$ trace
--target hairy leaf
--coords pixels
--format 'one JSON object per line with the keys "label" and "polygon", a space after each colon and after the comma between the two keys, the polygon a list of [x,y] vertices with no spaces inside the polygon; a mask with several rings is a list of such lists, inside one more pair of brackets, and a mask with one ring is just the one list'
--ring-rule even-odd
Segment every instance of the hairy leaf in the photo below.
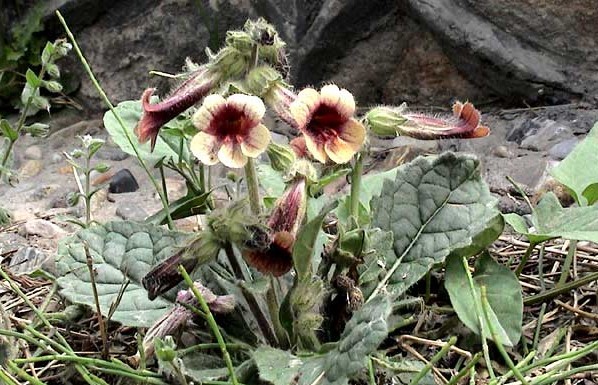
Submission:
{"label": "hairy leaf", "polygon": [[591,205],[598,201],[598,173],[596,170],[596,164],[598,164],[598,124],[597,122],[584,140],[576,146],[570,154],[554,168],[550,170],[551,175],[570,190],[577,203],[581,206]]}
{"label": "hairy leaf", "polygon": [[63,240],[59,246],[57,259],[58,283],[62,295],[71,302],[90,306],[95,308],[95,304],[83,242],[87,243],[92,258],[96,284],[102,315],[107,316],[111,305],[113,304],[124,282],[130,280],[121,301],[112,318],[114,320],[128,326],[139,327],[149,327],[173,304],[163,297],[150,302],[147,292],[141,285],[141,280],[154,264],[172,254],[188,238],[188,234],[169,231],[157,226],[125,221],[119,221],[94,226],[80,231],[73,236]]}
{"label": "hairy leaf", "polygon": [[303,364],[302,360],[289,352],[266,346],[262,346],[257,348],[253,353],[254,360],[257,366],[260,378],[274,385],[288,385],[292,384],[294,379],[297,375]]}
{"label": "hairy leaf", "polygon": [[397,259],[393,247],[393,233],[390,231],[383,231],[379,229],[373,229],[368,232],[369,242],[368,249],[364,256],[364,263],[358,266],[359,277],[358,284],[365,298],[367,298],[371,295],[381,278],[383,278],[387,271],[386,261]]}
{"label": "hairy leaf", "polygon": [[456,250],[467,250],[468,254],[478,251],[493,241],[500,232],[495,230],[489,233],[495,236],[481,236],[490,226],[497,227],[496,217],[500,215],[496,207],[496,200],[490,194],[488,187],[481,179],[478,160],[470,156],[446,153],[440,156],[428,157],[419,157],[407,164],[399,167],[394,181],[385,181],[379,198],[372,199],[373,217],[373,226],[392,231],[394,239],[394,249],[395,255],[387,254],[388,258],[384,261],[387,272],[379,286],[387,285],[388,290],[397,295],[403,294],[407,289],[425,275],[434,264],[442,263],[449,254]]}
{"label": "hairy leaf", "polygon": [[542,199],[537,206],[532,214],[532,218],[533,230],[529,228],[524,218],[514,213],[504,215],[506,222],[513,227],[515,231],[526,236],[530,242],[539,243],[551,239],[560,237],[565,239],[584,240],[598,242],[598,205],[592,206],[563,208],[555,194],[549,191]]}
{"label": "hairy leaf", "polygon": [[[445,280],[445,286],[448,292],[453,306],[459,318],[466,326],[479,335],[483,334],[485,338],[491,338],[487,323],[483,313],[479,314],[476,309],[481,310],[481,287],[486,286],[489,307],[489,319],[498,338],[497,342],[507,346],[514,346],[519,341],[522,331],[522,321],[523,303],[520,284],[514,273],[507,267],[498,263],[488,254],[484,253],[476,262],[473,277],[474,292],[472,292],[462,256],[452,256],[447,260]],[[482,321],[482,334],[480,331],[479,320]]]}

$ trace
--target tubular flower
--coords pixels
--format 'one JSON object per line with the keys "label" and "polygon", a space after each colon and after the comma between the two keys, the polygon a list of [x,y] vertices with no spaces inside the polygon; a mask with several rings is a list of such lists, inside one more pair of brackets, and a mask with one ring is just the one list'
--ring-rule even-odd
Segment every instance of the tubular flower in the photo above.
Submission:
{"label": "tubular flower", "polygon": [[213,89],[218,83],[218,75],[204,66],[192,73],[189,79],[182,83],[167,99],[155,104],[151,104],[150,99],[155,89],[151,88],[144,91],[141,98],[143,110],[143,114],[141,119],[135,129],[139,142],[144,143],[151,140],[151,146],[152,152],[155,145],[160,128],[184,111],[199,101]]}
{"label": "tubular flower", "polygon": [[263,273],[270,273],[276,276],[281,276],[290,270],[293,265],[292,252],[298,230],[304,219],[306,211],[306,203],[307,199],[306,190],[306,183],[304,178],[297,178],[287,189],[277,202],[268,220],[267,225],[271,233],[270,242],[263,247],[248,247],[243,251],[243,255],[248,263]]}
{"label": "tubular flower", "polygon": [[453,115],[449,117],[430,116],[425,114],[406,112],[406,104],[397,108],[387,107],[376,107],[366,114],[366,120],[372,131],[382,136],[395,135],[403,135],[425,140],[456,138],[462,138],[467,139],[484,137],[488,135],[490,131],[488,127],[480,125],[480,113],[471,102],[462,103],[458,101],[453,104]]}
{"label": "tubular flower", "polygon": [[290,112],[297,124],[299,130],[304,134],[306,147],[316,160],[324,163],[329,159],[339,164],[348,162],[364,143],[366,134],[365,127],[353,117],[355,110],[355,102],[353,96],[345,89],[340,89],[335,85],[326,85],[318,92],[311,88],[303,89],[298,95],[296,100],[290,104]]}
{"label": "tubular flower", "polygon": [[190,148],[194,155],[203,163],[207,165],[212,165],[220,161],[226,166],[232,168],[242,168],[247,162],[247,157],[255,158],[265,151],[271,138],[269,130],[261,122],[265,112],[265,106],[259,97],[240,94],[234,94],[225,99],[221,95],[214,94],[206,97],[202,105],[195,113],[192,120],[194,124],[200,131],[191,141]]}

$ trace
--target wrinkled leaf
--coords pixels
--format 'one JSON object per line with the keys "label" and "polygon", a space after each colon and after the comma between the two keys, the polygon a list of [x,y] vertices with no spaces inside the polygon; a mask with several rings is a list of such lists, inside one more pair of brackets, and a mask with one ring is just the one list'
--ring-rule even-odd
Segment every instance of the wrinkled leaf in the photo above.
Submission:
{"label": "wrinkled leaf", "polygon": [[[167,159],[171,158],[175,164],[179,162],[178,155],[178,147],[170,147],[179,145],[177,143],[167,143],[163,137],[159,135],[153,152],[151,152],[151,147],[149,142],[142,144],[138,142],[137,137],[134,132],[136,126],[142,115],[141,101],[125,101],[118,104],[115,109],[123,121],[128,133],[139,152],[141,157],[154,165],[163,158]],[[104,115],[103,121],[106,129],[116,144],[126,153],[134,156],[136,155],[121,126],[111,111],[107,111]],[[170,126],[177,123],[171,121],[165,126]]]}
{"label": "wrinkled leaf", "polygon": [[395,255],[389,254],[385,264],[388,289],[396,295],[401,295],[412,285],[425,275],[434,264],[442,263],[451,252],[461,249],[481,248],[482,244],[472,247],[477,241],[492,242],[491,238],[478,236],[492,226],[496,226],[496,217],[500,215],[496,207],[496,199],[491,196],[488,187],[481,179],[478,160],[470,156],[446,153],[439,156],[429,157],[418,157],[413,161],[398,168],[395,181],[385,181],[380,197],[372,199],[373,215],[373,226],[393,232]]}
{"label": "wrinkled leaf", "polygon": [[259,373],[260,379],[268,382],[274,385],[288,385],[292,384],[294,379],[297,375],[303,364],[302,360],[289,352],[266,346],[258,347],[253,354]]}
{"label": "wrinkled leaf", "polygon": [[368,298],[372,293],[380,280],[383,278],[387,271],[386,261],[397,259],[396,258],[393,247],[393,235],[391,231],[383,231],[379,229],[373,229],[368,232],[369,238],[368,252],[364,253],[364,263],[357,266],[359,275],[358,284],[365,298]]}
{"label": "wrinkled leaf", "polygon": [[[481,335],[476,308],[481,310],[481,287],[485,285],[487,292],[487,298],[490,306],[489,313],[490,320],[499,340],[495,341],[507,346],[514,346],[520,340],[522,329],[522,322],[523,302],[520,283],[514,273],[507,267],[498,263],[488,254],[484,253],[476,262],[473,277],[473,281],[475,293],[471,290],[462,257],[452,256],[447,260],[445,280],[445,286],[448,292],[453,306],[459,318],[466,326],[477,334]],[[482,322],[483,336],[492,340],[484,314],[480,314]]]}
{"label": "wrinkled leaf", "polygon": [[314,383],[321,377],[319,385],[335,384],[333,385],[347,384],[350,378],[367,366],[368,355],[375,351],[387,335],[388,331],[387,321],[392,309],[390,297],[385,295],[378,295],[364,305],[361,309],[356,312],[346,325],[338,344],[324,355],[306,359],[299,380],[299,385],[310,385]]}
{"label": "wrinkled leaf", "polygon": [[322,226],[322,223],[327,214],[336,207],[337,203],[338,202],[334,201],[325,206],[316,217],[312,219],[302,227],[297,235],[297,239],[293,248],[293,263],[299,280],[309,279],[311,276],[312,259],[314,254],[315,245]]}
{"label": "wrinkled leaf", "polygon": [[131,282],[127,287],[120,303],[112,318],[126,326],[141,327],[149,327],[172,306],[171,302],[162,297],[150,302],[147,292],[141,285],[141,280],[154,264],[172,254],[188,238],[188,234],[170,231],[156,226],[125,221],[119,221],[94,226],[80,231],[73,236],[65,239],[59,245],[57,261],[57,282],[61,289],[60,293],[68,300],[74,303],[95,307],[83,242],[87,242],[93,261],[93,266],[96,273],[95,277],[102,314],[107,317],[110,306],[115,300],[123,283],[128,278]]}
{"label": "wrinkled leaf", "polygon": [[505,221],[512,226],[515,231],[526,236],[530,242],[538,243],[555,238],[561,238],[577,240],[585,240],[594,242],[598,242],[598,205],[582,207],[575,207],[563,208],[555,194],[551,192],[544,195],[532,214],[532,219],[533,229],[529,228],[524,218],[514,213],[504,215]]}
{"label": "wrinkled leaf", "polygon": [[576,146],[570,154],[555,167],[549,171],[553,177],[568,188],[579,205],[582,206],[591,205],[598,200],[598,173],[596,170],[596,164],[598,164],[598,125],[596,123],[585,139]]}

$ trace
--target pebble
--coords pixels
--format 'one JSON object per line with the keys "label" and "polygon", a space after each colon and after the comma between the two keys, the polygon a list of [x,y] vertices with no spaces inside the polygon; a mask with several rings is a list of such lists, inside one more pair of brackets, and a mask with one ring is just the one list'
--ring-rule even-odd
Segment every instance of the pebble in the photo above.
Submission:
{"label": "pebble", "polygon": [[133,192],[137,191],[140,188],[135,178],[131,172],[127,169],[122,169],[115,174],[112,178],[110,182],[109,188],[109,192],[115,194]]}
{"label": "pebble", "polygon": [[550,148],[548,152],[550,157],[555,160],[561,160],[565,158],[574,148],[579,142],[577,138],[570,138],[556,144]]}
{"label": "pebble", "polygon": [[97,158],[102,160],[121,161],[126,159],[131,156],[118,148],[104,147],[96,154]]}
{"label": "pebble", "polygon": [[494,155],[500,158],[510,158],[514,155],[512,153],[507,146],[501,145],[494,147]]}
{"label": "pebble", "polygon": [[27,160],[19,170],[19,177],[23,179],[33,177],[39,174],[43,168],[43,163],[39,160],[33,159],[29,159],[31,160]]}
{"label": "pebble", "polygon": [[31,145],[33,146],[29,146],[24,152],[24,155],[25,159],[37,160],[41,160],[43,157],[42,151],[40,147],[36,145]]}
{"label": "pebble", "polygon": [[9,266],[11,272],[18,275],[29,274],[39,270],[50,257],[38,249],[33,247],[21,247],[12,257]]}
{"label": "pebble", "polygon": [[53,153],[51,157],[51,163],[55,164],[64,161],[64,159],[65,159],[63,155],[58,153]]}
{"label": "pebble", "polygon": [[59,188],[58,187],[57,185],[44,185],[38,187],[34,189],[30,196],[30,199],[34,201],[38,201],[43,199],[47,197]]}
{"label": "pebble", "polygon": [[65,236],[67,232],[55,224],[49,221],[42,219],[33,219],[28,221],[23,225],[21,229],[25,236],[38,236],[42,238],[53,239],[59,239]]}
{"label": "pebble", "polygon": [[128,203],[122,202],[124,203],[119,204],[116,210],[116,215],[125,220],[141,221],[145,219],[148,215],[146,211],[140,206],[134,203]]}

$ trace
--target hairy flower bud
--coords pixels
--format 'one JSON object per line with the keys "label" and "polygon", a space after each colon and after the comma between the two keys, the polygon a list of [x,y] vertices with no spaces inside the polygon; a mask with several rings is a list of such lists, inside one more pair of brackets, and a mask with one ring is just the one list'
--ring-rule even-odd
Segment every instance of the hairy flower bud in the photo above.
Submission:
{"label": "hairy flower bud", "polygon": [[292,149],[288,146],[281,145],[271,142],[266,150],[267,153],[270,160],[270,164],[274,170],[281,172],[288,172],[296,161],[295,155]]}
{"label": "hairy flower bud", "polygon": [[366,124],[371,130],[371,131],[380,136],[391,136],[393,137],[398,135],[397,127],[405,123],[407,119],[401,115],[401,113],[407,105],[403,104],[397,108],[395,108],[384,106],[374,108],[367,113],[365,117]]}

